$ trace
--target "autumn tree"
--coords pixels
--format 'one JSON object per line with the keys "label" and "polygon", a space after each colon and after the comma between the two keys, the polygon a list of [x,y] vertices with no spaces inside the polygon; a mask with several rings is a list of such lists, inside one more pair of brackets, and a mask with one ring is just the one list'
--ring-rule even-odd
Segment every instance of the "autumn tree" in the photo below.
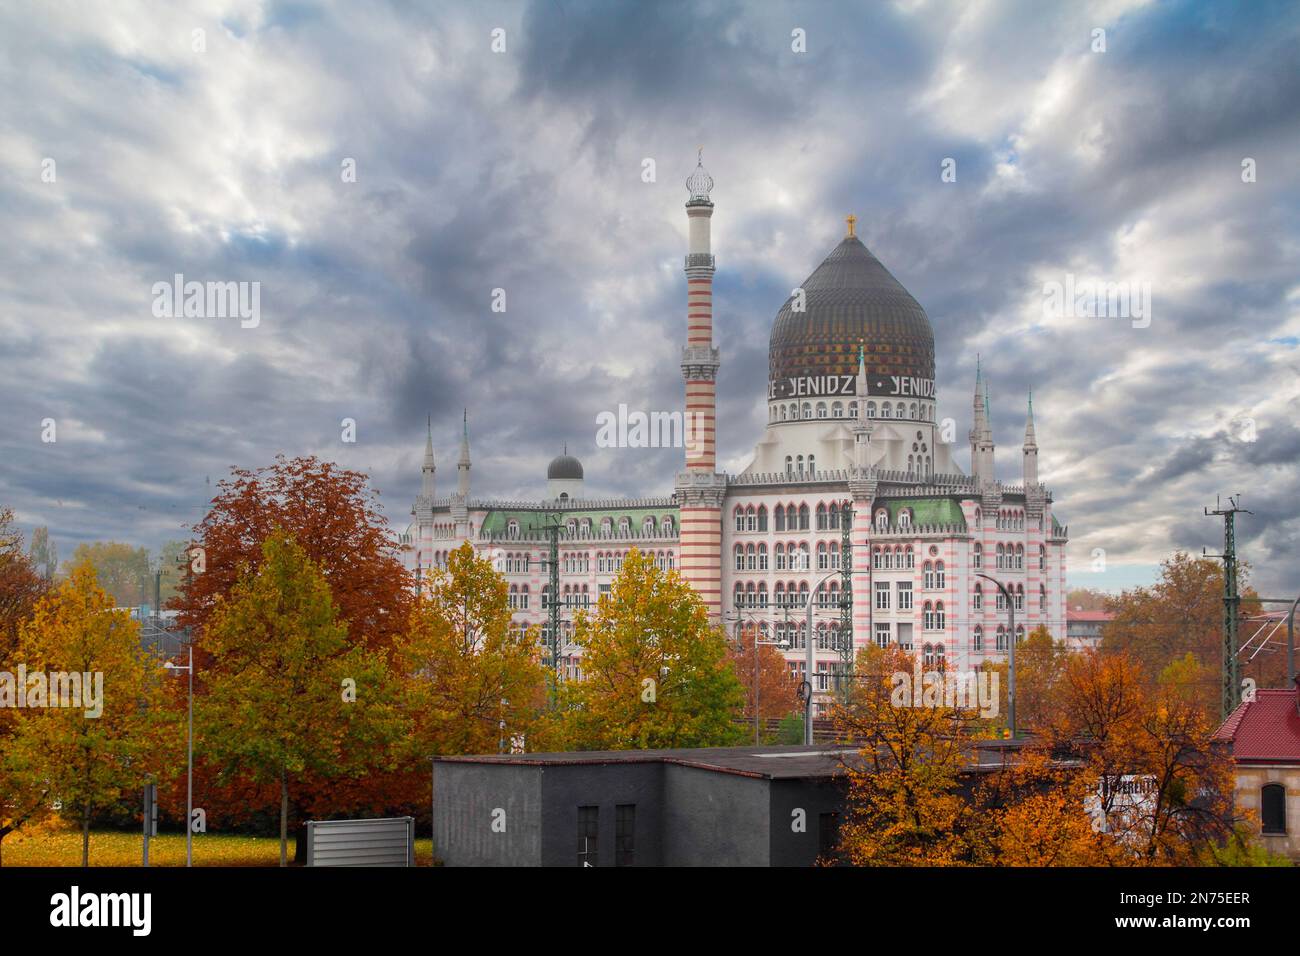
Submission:
{"label": "autumn tree", "polygon": [[[1222,660],[1223,572],[1219,561],[1178,552],[1161,564],[1161,576],[1155,584],[1126,591],[1111,601],[1110,610],[1116,615],[1103,629],[1103,648],[1113,651],[1124,651],[1140,664],[1149,680],[1154,681],[1167,665],[1190,652],[1203,662],[1218,662]],[[1198,685],[1198,698],[1207,717],[1219,715],[1221,688],[1217,673],[1209,675]],[[1247,586],[1248,566],[1240,564],[1241,616],[1256,614],[1259,607],[1254,591]],[[1262,657],[1280,663],[1282,655],[1275,653]]]}
{"label": "autumn tree", "polygon": [[489,753],[529,738],[545,701],[546,672],[541,664],[536,630],[513,627],[507,584],[488,559],[477,557],[469,542],[449,553],[446,569],[432,569],[410,616],[409,628],[397,641],[393,663],[402,685],[402,701],[414,724],[409,738],[410,760],[422,763],[431,755]]}
{"label": "autumn tree", "polygon": [[608,595],[603,595],[593,612],[580,612],[575,623],[575,642],[582,647],[581,678],[562,683],[557,727],[558,739],[571,749],[638,749],[716,746],[738,743],[745,735],[733,718],[743,705],[744,691],[729,662],[725,634],[709,625],[706,610],[697,593],[673,570],[661,570],[650,555],[630,549]]}
{"label": "autumn tree", "polygon": [[[30,618],[48,583],[23,548],[22,534],[15,526],[11,509],[0,509],[0,670],[12,672],[16,667],[20,627]],[[12,707],[0,707],[0,849],[5,838],[42,810],[45,805],[46,788],[28,775],[28,760],[15,747],[14,740],[21,714]]]}
{"label": "autumn tree", "polygon": [[323,777],[363,774],[373,753],[386,753],[405,730],[390,687],[383,653],[350,643],[323,571],[287,533],[273,530],[261,547],[261,560],[254,566],[244,563],[228,595],[216,598],[203,636],[209,661],[204,677],[207,693],[195,702],[202,750],[223,767],[248,773],[259,782],[275,781],[280,795],[281,866],[287,865],[287,844],[291,791],[309,770]]}
{"label": "autumn tree", "polygon": [[[1091,807],[1096,823],[1110,838],[1104,849],[1112,865],[1191,865],[1201,858],[1208,843],[1222,841],[1233,834],[1231,757],[1211,739],[1214,727],[1177,667],[1166,669],[1164,680],[1149,681],[1141,663],[1128,653],[1089,651],[1069,657],[1063,676],[1061,718],[1053,729],[1053,739],[1081,754],[1089,786],[1095,789]],[[1181,668],[1196,667],[1195,658],[1180,663]]]}
{"label": "autumn tree", "polygon": [[1017,733],[1038,733],[1050,726],[1055,717],[1053,712],[1060,699],[1059,687],[1069,653],[1062,642],[1057,642],[1045,627],[1039,626],[1016,645]]}
{"label": "autumn tree", "polygon": [[987,772],[974,792],[972,822],[966,839],[972,848],[972,862],[983,865],[1039,867],[1104,865],[1108,859],[1105,849],[1109,838],[1097,831],[1088,810],[1089,800],[1096,796],[1088,774],[1081,771],[1076,761],[1055,760],[1050,746],[1032,744],[1004,755],[1003,763],[991,773]]}
{"label": "autumn tree", "polygon": [[365,475],[313,457],[287,459],[280,455],[271,466],[255,469],[233,468],[231,477],[221,481],[208,513],[196,527],[194,544],[201,549],[197,556],[202,572],[189,574],[183,594],[173,605],[180,611],[180,623],[196,630],[203,651],[203,634],[219,598],[231,592],[244,566],[256,569],[263,559],[262,546],[276,528],[291,536],[321,571],[350,640],[375,648],[387,648],[407,625],[412,597],[409,576],[403,567],[376,494]]}
{"label": "autumn tree", "polygon": [[[82,864],[88,866],[91,816],[142,786],[149,771],[154,768],[164,714],[159,706],[162,671],[160,663],[141,648],[138,626],[125,611],[115,611],[113,599],[98,585],[94,568],[87,561],[70,567],[68,578],[38,603],[32,618],[21,627],[15,658],[29,674],[42,674],[48,692],[43,706],[33,705],[31,688],[12,744],[23,774],[35,787],[44,788],[50,800],[77,812],[82,828]],[[67,693],[55,704],[55,683]]]}
{"label": "autumn tree", "polygon": [[974,714],[944,705],[944,700],[916,700],[912,694],[915,658],[897,647],[859,654],[855,685],[846,702],[832,705],[831,717],[839,736],[860,742],[856,759],[846,761],[848,788],[845,819],[840,828],[839,855],[849,864],[867,866],[935,866],[960,864],[970,855],[964,838],[969,808],[958,791],[959,773],[964,765],[963,730]]}
{"label": "autumn tree", "polygon": [[145,548],[114,541],[80,543],[74,551],[71,560],[64,565],[65,574],[77,565],[88,564],[93,567],[100,587],[109,594],[117,607],[133,607],[142,604],[149,592],[149,556]]}
{"label": "autumn tree", "polygon": [[746,723],[754,724],[756,714],[760,725],[768,720],[784,718],[801,707],[798,697],[798,683],[784,657],[772,643],[762,643],[767,638],[752,624],[746,624],[729,646],[729,657],[734,671],[744,690],[744,702],[741,716]]}

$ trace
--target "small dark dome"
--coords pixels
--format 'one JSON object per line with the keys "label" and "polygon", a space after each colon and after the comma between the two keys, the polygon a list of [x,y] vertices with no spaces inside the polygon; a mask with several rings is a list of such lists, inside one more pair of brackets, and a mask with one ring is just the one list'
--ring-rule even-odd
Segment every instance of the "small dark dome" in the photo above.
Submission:
{"label": "small dark dome", "polygon": [[559,479],[583,479],[583,468],[579,460],[572,456],[564,454],[553,459],[548,466],[547,475],[548,480]]}

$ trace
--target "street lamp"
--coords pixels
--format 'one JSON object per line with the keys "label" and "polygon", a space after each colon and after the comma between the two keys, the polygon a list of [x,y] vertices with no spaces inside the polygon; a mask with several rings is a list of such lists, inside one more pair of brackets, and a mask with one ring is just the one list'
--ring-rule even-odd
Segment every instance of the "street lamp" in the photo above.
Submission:
{"label": "street lamp", "polygon": [[[753,653],[754,660],[753,667],[754,712],[753,717],[755,746],[760,745],[760,718],[759,714],[760,690],[758,651],[759,646],[772,646],[782,648],[789,647],[785,641],[759,641],[760,626],[755,626],[754,630]],[[737,611],[735,617],[739,632],[742,624],[742,615]],[[743,644],[743,634],[738,634],[739,641]],[[760,627],[765,628],[767,622],[761,622]]]}
{"label": "street lamp", "polygon": [[813,745],[814,688],[812,682],[815,671],[815,642],[813,636],[813,611],[817,593],[826,582],[841,575],[841,571],[832,571],[820,579],[809,593],[806,614],[806,681],[808,685],[808,691],[805,703],[805,718],[804,739],[805,745]]}
{"label": "street lamp", "polygon": [[1011,739],[1015,740],[1017,731],[1016,726],[1015,665],[1015,649],[1016,645],[1014,597],[1006,586],[991,576],[982,572],[976,572],[976,576],[984,578],[994,583],[1005,598],[1008,611],[1008,639],[1009,643],[1008,676],[1008,701],[1010,732]]}
{"label": "street lamp", "polygon": [[187,807],[185,823],[186,833],[186,867],[192,867],[192,787],[193,765],[193,659],[192,642],[187,643],[188,657],[188,665],[183,667],[169,661],[164,664],[164,668],[171,671],[185,671],[188,675],[188,721],[187,744]]}

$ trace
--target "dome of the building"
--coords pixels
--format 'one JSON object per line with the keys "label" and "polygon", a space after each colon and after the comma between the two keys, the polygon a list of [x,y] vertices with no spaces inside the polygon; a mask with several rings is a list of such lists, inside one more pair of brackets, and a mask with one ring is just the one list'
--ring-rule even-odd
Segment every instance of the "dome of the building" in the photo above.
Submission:
{"label": "dome of the building", "polygon": [[547,475],[547,480],[583,479],[583,468],[579,460],[567,454],[563,454],[553,459],[548,466]]}
{"label": "dome of the building", "polygon": [[[792,295],[778,312],[769,342],[769,377],[772,398],[781,399],[810,394],[844,394],[834,381],[826,384],[823,379],[857,375],[859,347],[864,351],[869,394],[894,395],[932,393],[935,368],[933,331],[925,311],[858,238],[849,233],[802,285],[804,311],[795,311],[796,296]],[[811,391],[796,383],[812,378]],[[831,392],[821,391],[822,387],[838,389]]]}

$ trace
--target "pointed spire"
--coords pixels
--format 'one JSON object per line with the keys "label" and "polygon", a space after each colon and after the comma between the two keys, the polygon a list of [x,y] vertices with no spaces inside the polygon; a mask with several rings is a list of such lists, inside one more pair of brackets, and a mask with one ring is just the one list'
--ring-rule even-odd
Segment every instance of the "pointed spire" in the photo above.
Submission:
{"label": "pointed spire", "polygon": [[1036,440],[1033,411],[1032,396],[1032,389],[1028,397],[1028,409],[1024,444],[1026,448],[1032,447],[1036,447]]}
{"label": "pointed spire", "polygon": [[421,497],[427,501],[431,501],[435,492],[435,474],[436,470],[432,440],[431,427],[431,415],[427,419],[426,444],[422,468],[421,487]]}
{"label": "pointed spire", "polygon": [[457,467],[458,471],[458,494],[462,496],[468,496],[470,483],[469,474],[471,466],[469,444],[467,417],[467,409],[463,415],[463,430]]}

